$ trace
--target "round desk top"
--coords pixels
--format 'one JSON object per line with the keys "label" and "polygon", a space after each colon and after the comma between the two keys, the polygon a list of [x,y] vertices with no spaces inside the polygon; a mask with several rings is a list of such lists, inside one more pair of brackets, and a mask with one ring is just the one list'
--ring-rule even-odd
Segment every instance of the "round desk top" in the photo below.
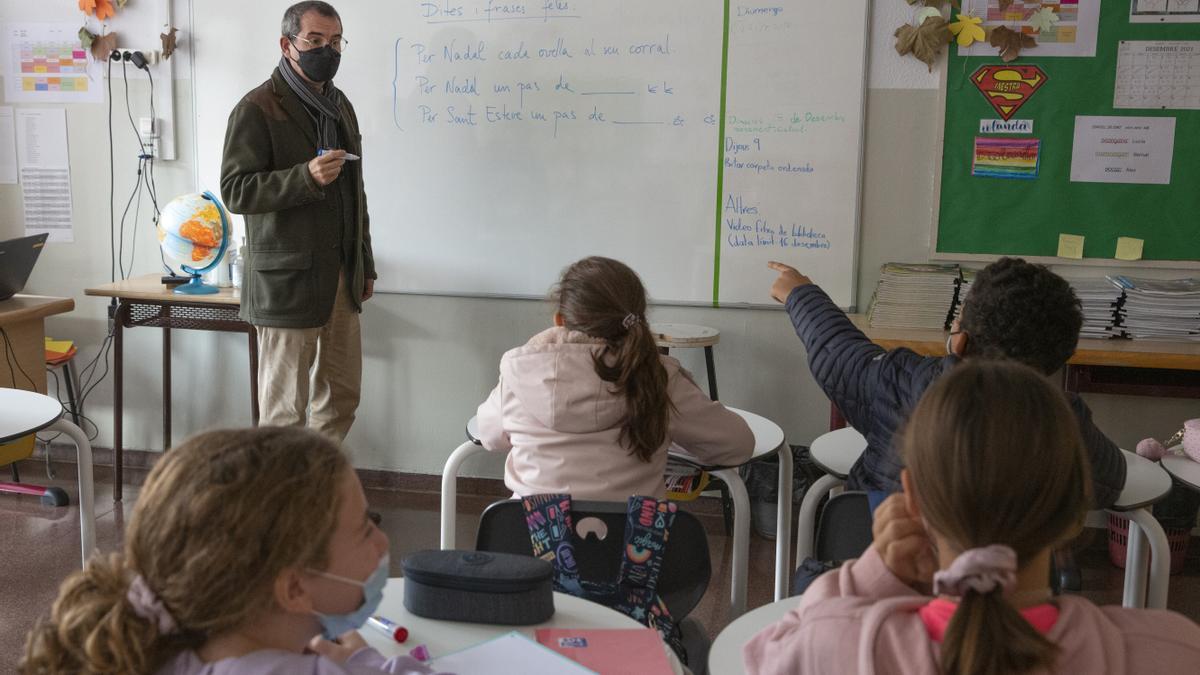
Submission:
{"label": "round desk top", "polygon": [[1176,478],[1193,489],[1200,490],[1200,463],[1187,456],[1170,454],[1161,459],[1161,464],[1167,473]]}
{"label": "round desk top", "polygon": [[39,393],[20,389],[0,388],[0,443],[5,443],[39,431],[51,425],[60,418],[63,412],[62,404],[58,400]]}
{"label": "round desk top", "polygon": [[[736,408],[731,407],[727,408],[742,417],[747,423],[755,437],[755,446],[751,459],[757,459],[775,452],[784,444],[784,434],[781,427],[766,418],[756,414]],[[467,439],[479,445],[477,416],[473,416],[466,422]],[[680,446],[672,445],[670,451],[672,455],[684,460],[699,464]]]}
{"label": "round desk top", "polygon": [[822,434],[813,441],[810,450],[815,464],[824,471],[840,479],[846,479],[851,468],[867,448],[867,441],[861,433],[851,427],[846,427]]}
{"label": "round desk top", "polygon": [[650,329],[659,347],[674,348],[694,348],[712,346],[718,344],[720,337],[720,332],[716,329],[698,325],[674,323],[656,323],[650,324]]}
{"label": "round desk top", "polygon": [[[633,619],[610,608],[562,593],[554,592],[555,613],[548,622],[529,626],[513,626],[457,622],[429,619],[410,614],[403,605],[404,578],[390,578],[385,588],[383,600],[376,614],[393,621],[409,630],[409,639],[401,645],[367,625],[359,631],[368,643],[386,657],[408,654],[413,647],[424,644],[434,659],[495,638],[515,630],[535,640],[535,631],[540,628],[591,629],[638,629],[646,627]],[[664,645],[676,674],[683,672],[669,647]]]}
{"label": "round desk top", "polygon": [[758,632],[781,619],[799,604],[800,597],[786,599],[759,607],[742,615],[723,629],[712,644],[709,654],[708,665],[710,675],[730,675],[743,673],[745,670],[742,658],[742,648]]}
{"label": "round desk top", "polygon": [[1162,466],[1127,450],[1121,450],[1127,465],[1127,474],[1125,486],[1112,508],[1115,511],[1129,511],[1150,505],[1166,497],[1171,488],[1171,477]]}

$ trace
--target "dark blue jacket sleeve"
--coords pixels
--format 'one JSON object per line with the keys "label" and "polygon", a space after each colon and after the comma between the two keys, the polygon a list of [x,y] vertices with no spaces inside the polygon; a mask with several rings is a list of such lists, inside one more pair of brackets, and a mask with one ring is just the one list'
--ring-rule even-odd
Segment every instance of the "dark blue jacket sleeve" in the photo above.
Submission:
{"label": "dark blue jacket sleeve", "polygon": [[1069,403],[1078,420],[1083,441],[1090,461],[1093,489],[1093,508],[1102,509],[1112,506],[1118,498],[1126,482],[1127,466],[1121,451],[1092,421],[1091,411],[1078,395],[1069,395]]}

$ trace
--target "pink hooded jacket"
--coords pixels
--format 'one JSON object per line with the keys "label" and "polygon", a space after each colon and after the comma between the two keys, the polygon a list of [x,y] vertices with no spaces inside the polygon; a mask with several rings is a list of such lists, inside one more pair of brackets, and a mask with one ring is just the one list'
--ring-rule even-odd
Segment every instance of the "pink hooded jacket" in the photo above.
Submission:
{"label": "pink hooded jacket", "polygon": [[558,326],[535,335],[523,346],[509,351],[501,358],[499,383],[477,412],[479,439],[487,450],[506,452],[505,484],[517,494],[569,493],[576,499],[624,502],[630,495],[665,497],[664,473],[670,441],[675,443],[706,464],[730,466],[746,462],[752,454],[755,441],[750,428],[741,417],[708,398],[673,357],[660,357],[668,375],[667,392],[674,407],[669,424],[668,441],[645,463],[619,443],[620,429],[626,417],[626,400],[596,374],[592,356],[602,341]]}
{"label": "pink hooded jacket", "polygon": [[[821,576],[804,593],[797,608],[756,635],[742,650],[746,671],[752,675],[822,673],[895,674],[938,673],[940,644],[931,640],[917,609],[932,599],[917,593],[890,572],[873,546],[863,556]],[[1200,627],[1179,613],[1162,610],[1142,610],[1096,606],[1085,599],[1072,596],[1058,596],[1059,619],[1045,636],[1061,647],[1054,673],[1152,673],[1156,675],[1200,672]]]}

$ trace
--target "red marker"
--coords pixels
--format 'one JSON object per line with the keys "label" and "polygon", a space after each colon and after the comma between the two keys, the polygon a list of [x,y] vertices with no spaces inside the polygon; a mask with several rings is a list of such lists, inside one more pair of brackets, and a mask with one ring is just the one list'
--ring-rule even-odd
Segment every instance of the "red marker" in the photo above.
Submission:
{"label": "red marker", "polygon": [[381,616],[376,615],[368,618],[367,624],[378,631],[392,638],[399,643],[404,643],[408,638],[408,630],[392,621]]}

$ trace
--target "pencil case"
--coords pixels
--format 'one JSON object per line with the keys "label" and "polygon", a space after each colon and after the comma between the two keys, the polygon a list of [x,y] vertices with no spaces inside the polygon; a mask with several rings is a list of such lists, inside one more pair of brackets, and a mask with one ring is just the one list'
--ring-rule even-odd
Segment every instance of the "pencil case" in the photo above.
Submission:
{"label": "pencil case", "polygon": [[553,568],[550,563],[533,557],[512,554],[455,550],[425,550],[408,555],[402,561],[404,580],[404,606],[412,614],[430,619],[506,625],[529,625],[545,622],[554,614],[553,591]]}

